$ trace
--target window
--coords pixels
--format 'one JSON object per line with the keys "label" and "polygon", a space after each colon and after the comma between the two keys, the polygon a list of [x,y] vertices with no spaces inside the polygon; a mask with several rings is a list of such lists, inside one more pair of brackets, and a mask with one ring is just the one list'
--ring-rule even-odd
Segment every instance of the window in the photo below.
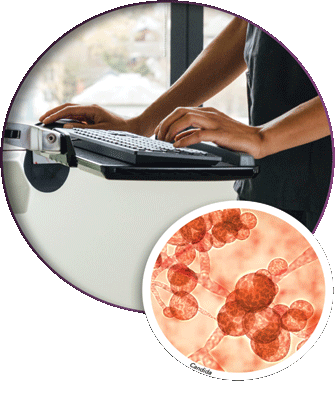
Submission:
{"label": "window", "polygon": [[[160,95],[183,73],[201,51],[233,17],[220,11],[192,4],[164,3],[154,3],[132,6],[107,13],[93,19],[75,29],[54,45],[36,64],[24,82],[15,100],[10,116],[10,121],[35,123],[41,114],[58,105],[68,102],[86,105],[96,103],[113,112],[122,116],[131,117],[139,114]],[[209,101],[206,105],[212,105],[228,114],[240,119],[246,118],[246,99],[243,78]]]}
{"label": "window", "polygon": [[68,102],[83,104],[96,103],[122,116],[131,116],[139,114],[169,86],[170,78],[170,4],[145,4],[113,11],[95,18],[77,28],[67,35],[48,51],[34,67],[21,87],[11,111],[10,121],[35,123],[41,114],[58,105]]}

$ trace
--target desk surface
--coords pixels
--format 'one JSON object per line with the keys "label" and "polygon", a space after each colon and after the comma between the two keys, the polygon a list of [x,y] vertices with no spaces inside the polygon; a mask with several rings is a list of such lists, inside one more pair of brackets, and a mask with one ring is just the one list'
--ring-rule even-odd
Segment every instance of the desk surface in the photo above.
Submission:
{"label": "desk surface", "polygon": [[78,162],[78,167],[99,175],[109,180],[136,180],[159,181],[217,181],[230,180],[247,179],[256,177],[259,171],[259,166],[245,166],[241,167],[228,164],[222,162],[214,166],[206,167],[141,167],[135,166],[75,147],[75,151]]}

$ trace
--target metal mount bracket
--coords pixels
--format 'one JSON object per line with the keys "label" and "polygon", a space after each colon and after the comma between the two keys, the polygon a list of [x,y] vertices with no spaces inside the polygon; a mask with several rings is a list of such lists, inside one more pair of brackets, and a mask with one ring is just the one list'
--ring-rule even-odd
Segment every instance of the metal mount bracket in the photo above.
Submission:
{"label": "metal mount bracket", "polygon": [[51,130],[40,126],[17,123],[7,123],[5,131],[4,140],[5,143],[31,151],[48,158],[54,161],[70,167],[77,167],[77,160],[71,139],[66,132],[63,133],[61,128]]}

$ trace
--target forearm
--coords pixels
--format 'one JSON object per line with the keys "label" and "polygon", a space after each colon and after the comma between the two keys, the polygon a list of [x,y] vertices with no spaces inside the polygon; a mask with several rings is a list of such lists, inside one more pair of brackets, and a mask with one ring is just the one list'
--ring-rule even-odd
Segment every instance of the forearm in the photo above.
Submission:
{"label": "forearm", "polygon": [[326,114],[321,101],[319,97],[315,97],[291,110],[279,117],[267,123],[260,127],[261,145],[260,154],[260,158],[291,148],[305,144],[322,138],[330,134],[329,126]]}
{"label": "forearm", "polygon": [[235,17],[222,33],[213,40],[210,44],[198,57],[180,79],[175,83],[159,98],[152,104],[137,118],[139,125],[139,134],[151,136],[158,123],[162,120],[176,108],[181,106],[185,106],[193,107],[198,106],[216,94],[228,85],[240,75],[246,68],[243,55],[247,23],[243,20]]}
{"label": "forearm", "polygon": [[185,147],[203,141],[209,141],[230,149],[248,153],[258,159],[323,138],[330,134],[330,131],[326,114],[321,101],[319,97],[315,97],[267,123],[260,126],[249,126],[236,120],[213,108],[178,108],[160,123],[156,130],[159,139],[169,141],[175,140],[175,147]]}

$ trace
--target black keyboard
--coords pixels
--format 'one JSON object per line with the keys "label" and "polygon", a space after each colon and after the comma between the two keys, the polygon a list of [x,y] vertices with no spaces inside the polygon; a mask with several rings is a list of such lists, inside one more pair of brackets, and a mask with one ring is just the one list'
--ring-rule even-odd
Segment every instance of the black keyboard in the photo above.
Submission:
{"label": "black keyboard", "polygon": [[[80,148],[128,163],[141,166],[148,165],[165,166],[169,165],[180,166],[190,166],[194,167],[201,166],[208,166],[216,164],[222,160],[219,156],[198,149],[186,148],[176,148],[170,143],[148,138],[127,132],[90,129],[75,128],[66,130],[70,135],[74,147]],[[64,132],[64,129],[59,129],[60,132]]]}

